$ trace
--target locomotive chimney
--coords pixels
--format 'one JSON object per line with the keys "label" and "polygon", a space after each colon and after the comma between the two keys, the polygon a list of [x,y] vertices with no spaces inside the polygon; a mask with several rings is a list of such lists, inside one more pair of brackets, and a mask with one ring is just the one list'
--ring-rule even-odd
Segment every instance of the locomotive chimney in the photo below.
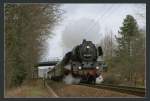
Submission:
{"label": "locomotive chimney", "polygon": [[82,43],[86,42],[86,38],[85,40],[84,38]]}

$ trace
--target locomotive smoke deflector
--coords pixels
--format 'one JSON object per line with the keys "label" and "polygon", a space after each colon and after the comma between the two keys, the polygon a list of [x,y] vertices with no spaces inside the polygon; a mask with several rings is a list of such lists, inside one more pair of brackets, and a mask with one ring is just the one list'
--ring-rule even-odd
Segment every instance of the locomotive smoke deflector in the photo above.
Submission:
{"label": "locomotive smoke deflector", "polygon": [[99,56],[103,55],[103,52],[101,47],[99,45],[98,50],[98,52]]}

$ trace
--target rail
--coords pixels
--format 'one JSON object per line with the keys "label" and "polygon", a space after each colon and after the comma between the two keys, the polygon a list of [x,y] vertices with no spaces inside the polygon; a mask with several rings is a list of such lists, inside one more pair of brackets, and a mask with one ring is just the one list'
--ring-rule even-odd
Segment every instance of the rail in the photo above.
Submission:
{"label": "rail", "polygon": [[120,92],[134,95],[142,97],[146,96],[145,95],[145,90],[146,92],[145,88],[132,87],[128,86],[119,86],[108,84],[90,84],[80,83],[80,85],[82,85],[96,88],[106,89]]}

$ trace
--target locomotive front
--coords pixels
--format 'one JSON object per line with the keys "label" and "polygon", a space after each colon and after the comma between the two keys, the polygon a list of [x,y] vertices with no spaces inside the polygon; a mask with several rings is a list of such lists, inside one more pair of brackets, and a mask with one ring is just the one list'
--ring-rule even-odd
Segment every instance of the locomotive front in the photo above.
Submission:
{"label": "locomotive front", "polygon": [[101,73],[103,69],[103,65],[102,54],[103,56],[102,48],[99,46],[98,48],[90,41],[83,40],[82,44],[81,44],[77,46],[72,50],[71,65],[71,70],[74,77],[79,77],[81,78],[81,82],[88,82],[88,83],[92,82],[97,83],[95,82],[99,83],[103,81],[102,80]]}
{"label": "locomotive front", "polygon": [[76,59],[72,58],[72,66],[75,67],[73,68],[78,67],[79,70],[86,69],[100,69],[101,65],[102,65],[102,61],[98,61],[99,57],[101,57],[103,54],[101,47],[98,47],[98,48],[90,41],[83,40],[82,44],[81,44],[73,49],[73,57],[76,57]]}

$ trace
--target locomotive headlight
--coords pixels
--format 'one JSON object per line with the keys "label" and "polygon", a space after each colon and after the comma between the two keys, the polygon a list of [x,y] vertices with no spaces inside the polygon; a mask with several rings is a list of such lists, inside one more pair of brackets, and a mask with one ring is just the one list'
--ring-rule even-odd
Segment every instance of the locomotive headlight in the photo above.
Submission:
{"label": "locomotive headlight", "polygon": [[99,66],[96,66],[96,69],[99,69]]}
{"label": "locomotive headlight", "polygon": [[85,47],[88,48],[90,48],[90,46]]}
{"label": "locomotive headlight", "polygon": [[82,69],[82,67],[80,66],[77,68]]}

